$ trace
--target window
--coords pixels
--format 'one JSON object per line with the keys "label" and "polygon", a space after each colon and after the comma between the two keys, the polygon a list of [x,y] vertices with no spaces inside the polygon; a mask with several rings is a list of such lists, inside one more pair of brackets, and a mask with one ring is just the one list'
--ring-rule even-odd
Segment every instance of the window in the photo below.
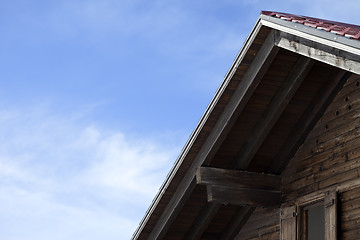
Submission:
{"label": "window", "polygon": [[325,211],[324,202],[322,201],[317,203],[306,206],[301,208],[301,230],[300,228],[301,234],[301,239],[308,240],[325,240]]}
{"label": "window", "polygon": [[281,240],[337,240],[337,195],[335,191],[304,197],[303,197],[295,204],[291,206],[283,206],[281,210],[280,220],[281,230]]}

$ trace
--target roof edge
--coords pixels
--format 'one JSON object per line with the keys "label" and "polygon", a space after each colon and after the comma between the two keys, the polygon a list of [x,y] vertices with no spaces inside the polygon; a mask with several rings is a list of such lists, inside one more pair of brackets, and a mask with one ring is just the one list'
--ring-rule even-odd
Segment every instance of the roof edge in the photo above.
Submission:
{"label": "roof edge", "polygon": [[240,50],[234,60],[231,66],[227,72],[222,82],[216,91],[214,97],[210,102],[201,118],[182,149],[180,154],[167,176],[165,180],[159,189],[152,202],[134,233],[131,239],[136,240],[145,226],[151,215],[154,211],[161,198],[170,184],[181,165],[185,157],[192,147],[197,137],[200,133],[202,129],[210,115],[229,83],[236,70],[243,59],[248,50],[256,36],[263,24],[260,17],[259,17],[256,22],[250,33],[244,42]]}
{"label": "roof edge", "polygon": [[[282,31],[292,33],[292,34],[309,38],[303,35],[306,34],[317,37],[317,41],[321,42],[323,44],[330,46],[330,43],[335,43],[337,44],[336,48],[355,54],[360,55],[360,41],[348,38],[344,36],[337,35],[337,34],[318,29],[303,25],[303,24],[288,21],[274,17],[263,14],[260,14],[259,20],[261,19],[262,24],[269,27]],[[323,42],[318,40],[323,39]]]}

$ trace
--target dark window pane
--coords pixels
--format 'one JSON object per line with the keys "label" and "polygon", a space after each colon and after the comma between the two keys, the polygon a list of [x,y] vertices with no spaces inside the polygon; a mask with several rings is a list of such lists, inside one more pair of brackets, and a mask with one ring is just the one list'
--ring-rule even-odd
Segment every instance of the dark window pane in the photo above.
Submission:
{"label": "dark window pane", "polygon": [[325,238],[325,210],[323,205],[308,209],[307,216],[308,229],[307,238],[309,240],[324,240]]}

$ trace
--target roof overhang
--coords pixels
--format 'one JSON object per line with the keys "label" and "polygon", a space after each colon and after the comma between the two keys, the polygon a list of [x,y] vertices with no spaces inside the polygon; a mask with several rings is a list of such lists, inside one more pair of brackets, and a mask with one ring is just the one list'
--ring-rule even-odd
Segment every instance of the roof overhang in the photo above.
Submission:
{"label": "roof overhang", "polygon": [[[245,223],[255,209],[255,205],[244,203],[240,206],[232,209],[235,214],[227,214],[226,203],[222,205],[215,201],[209,201],[209,194],[219,193],[214,186],[218,184],[200,184],[196,177],[201,168],[210,167],[241,170],[253,172],[265,172],[278,175],[299,146],[337,92],[352,73],[360,74],[360,41],[354,40],[269,16],[262,13],[226,75],[224,80],[186,144],[135,233],[132,239],[164,239],[177,226],[174,222],[185,215],[188,207],[199,208],[188,215],[189,223],[183,224],[187,239],[199,239],[221,207],[224,218],[230,218],[225,229],[221,230],[223,239],[231,239]],[[280,124],[285,124],[288,129],[281,137],[286,139],[278,149],[285,148],[289,151],[271,152],[271,140],[275,138]],[[271,84],[273,78],[282,80],[267,88],[261,85]],[[324,69],[331,72],[333,77],[329,80],[325,73],[321,75]],[[269,152],[269,156],[259,156],[259,149]],[[302,95],[301,90],[312,87],[311,91]],[[259,100],[261,93],[268,97]],[[256,110],[250,108],[261,104]],[[290,135],[295,137],[288,141]],[[242,193],[251,196],[250,192]],[[301,99],[305,99],[303,103],[299,103]],[[233,150],[237,143],[238,149]],[[293,114],[294,110],[300,113]],[[245,176],[240,174],[239,179]]]}
{"label": "roof overhang", "polygon": [[276,46],[283,48],[313,59],[319,61],[332,65],[357,74],[360,74],[360,66],[359,62],[360,50],[360,41],[337,35],[330,32],[323,31],[297,23],[282,20],[282,19],[272,17],[261,13],[258,24],[269,27],[276,30],[276,36],[274,40]]}

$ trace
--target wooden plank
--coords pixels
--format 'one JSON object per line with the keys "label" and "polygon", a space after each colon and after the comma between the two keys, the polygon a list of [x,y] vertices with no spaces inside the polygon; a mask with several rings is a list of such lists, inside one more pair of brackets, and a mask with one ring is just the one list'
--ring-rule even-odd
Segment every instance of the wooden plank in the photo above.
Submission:
{"label": "wooden plank", "polygon": [[360,233],[360,229],[356,229],[351,231],[345,232],[343,232],[341,236],[341,239],[344,240],[355,240],[359,239]]}
{"label": "wooden plank", "polygon": [[272,191],[253,189],[242,189],[229,187],[212,185],[207,185],[208,202],[214,202],[224,204],[229,204],[241,206],[243,205],[260,206],[264,207],[279,206],[281,203],[281,191]]}
{"label": "wooden plank", "polygon": [[243,169],[247,167],[250,163],[252,159],[266,138],[280,116],[283,112],[286,107],[309,72],[314,63],[314,61],[309,58],[305,58],[301,57],[295,65],[292,70],[288,77],[278,91],[268,107],[254,127],[250,136],[247,140],[243,145],[238,155],[235,160],[234,165],[234,169]]}
{"label": "wooden plank", "polygon": [[296,206],[291,206],[289,207],[282,207],[280,213],[280,235],[282,240],[296,240],[297,230],[297,217]]}
{"label": "wooden plank", "polygon": [[[356,188],[354,189],[350,189],[352,190],[342,192],[341,197],[342,204],[342,208],[344,208],[344,204],[346,204],[346,202],[350,202],[354,200],[360,200],[360,188]],[[359,205],[360,207],[360,202]],[[346,211],[345,209],[344,211]]]}
{"label": "wooden plank", "polygon": [[271,130],[274,125],[304,79],[310,70],[314,62],[307,58],[301,58],[296,64],[288,78],[283,85],[279,90],[275,98],[271,103],[267,110],[259,121],[254,128],[254,133],[250,134],[251,138],[245,143],[236,159],[234,163],[234,168],[239,169],[246,169],[268,134]]}
{"label": "wooden plank", "polygon": [[356,229],[360,229],[360,219],[356,219],[348,221],[341,221],[341,219],[337,219],[340,221],[338,221],[340,225],[341,233],[348,231],[351,231]]}
{"label": "wooden plank", "polygon": [[231,240],[235,238],[235,237],[246,223],[255,210],[255,207],[249,206],[243,206],[245,207],[240,207],[235,214],[233,218],[228,226],[224,231],[220,237],[219,239],[224,240]]}
{"label": "wooden plank", "polygon": [[292,23],[288,21],[284,21],[284,20],[268,16],[260,15],[261,23],[265,26],[269,27],[276,30],[292,34],[324,45],[331,46],[340,50],[341,51],[345,51],[353,53],[360,55],[360,50],[357,46],[352,46],[355,40],[345,38],[339,39],[339,37],[334,35],[333,33],[321,31],[296,23]]}
{"label": "wooden plank", "polygon": [[254,128],[254,133],[249,135],[252,137],[242,149],[240,154],[235,162],[234,167],[238,169],[246,169],[250,163],[251,160],[272,128],[283,111],[310,70],[314,62],[307,58],[301,58],[296,64],[293,71],[291,73],[289,78],[281,88],[272,102],[270,106],[256,126]]}
{"label": "wooden plank", "polygon": [[273,60],[278,51],[278,48],[274,46],[274,33],[271,31],[250,66],[233,95],[230,101],[224,110],[212,131],[203,145],[200,151],[194,160],[176,191],[158,220],[148,237],[149,240],[162,239],[172,223],[181,210],[181,209],[194,187],[194,178],[197,168],[202,165],[208,165],[227,135],[231,128],[242,111],[255,90],[257,85],[260,81]]}
{"label": "wooden plank", "polygon": [[[320,154],[316,154],[314,149],[309,148],[305,150],[313,154],[305,157],[301,156],[297,153],[294,160],[287,166],[286,171],[282,173],[283,184],[286,185],[296,182],[304,178],[312,176],[317,179],[321,178],[321,175],[327,175],[326,170],[331,171],[335,170],[336,172],[348,170],[359,164],[357,159],[360,157],[360,150],[359,145],[360,143],[359,128],[357,128],[352,131],[342,136],[338,136],[328,142],[334,141],[334,147],[327,147]],[[355,122],[349,122],[344,124],[351,127],[349,128],[355,128],[351,125]],[[305,143],[302,147],[302,151],[304,151]]]}
{"label": "wooden plank", "polygon": [[288,33],[276,31],[275,36],[275,43],[277,46],[285,49],[302,55],[313,59],[342,69],[348,71],[358,74],[360,74],[360,67],[359,56],[350,52],[342,51],[333,47],[325,45],[297,36]]}
{"label": "wooden plank", "polygon": [[341,219],[340,217],[341,222],[346,222],[356,220],[360,220],[360,208],[357,208],[351,211],[343,212],[341,214]]}
{"label": "wooden plank", "polygon": [[281,178],[279,175],[269,174],[250,172],[228,169],[224,169],[208,167],[200,167],[196,174],[196,178],[197,184],[208,185],[217,185],[236,188],[241,188],[260,189],[265,190],[280,191],[281,183]]}
{"label": "wooden plank", "polygon": [[341,89],[331,105],[329,106],[324,114],[324,118],[321,118],[323,119],[319,121],[319,123],[324,124],[328,121],[339,117],[348,112],[348,106],[351,105],[353,110],[359,108],[360,104],[360,93],[359,89],[360,85],[360,76],[354,74],[353,76],[349,78],[342,89]]}
{"label": "wooden plank", "polygon": [[279,227],[280,225],[280,208],[257,208],[249,220],[247,224],[243,227],[241,231],[241,235],[242,235],[246,232],[265,232],[265,229],[268,229],[274,227]]}
{"label": "wooden plank", "polygon": [[[278,93],[276,98],[272,101],[271,105],[258,123],[254,128],[254,133],[250,134],[251,138],[244,146],[241,151],[234,163],[234,167],[238,169],[246,169],[249,165],[251,160],[257,151],[275,123],[283,111],[310,70],[314,62],[309,59],[303,58],[296,63],[296,66],[285,83],[281,88]],[[229,233],[232,235],[238,233]]]}
{"label": "wooden plank", "polygon": [[329,105],[348,78],[352,75],[348,72],[341,71],[331,82],[327,82],[323,89],[319,92],[318,97],[313,100],[309,105],[305,112],[296,125],[291,133],[290,133],[288,138],[278,155],[274,158],[274,162],[270,166],[269,172],[278,173],[282,171],[285,167],[290,158],[293,156],[299,147],[304,141],[306,137],[311,130],[322,115],[327,107]]}
{"label": "wooden plank", "polygon": [[336,240],[337,238],[337,194],[335,191],[331,191],[326,194],[325,199],[325,240]]}
{"label": "wooden plank", "polygon": [[208,202],[205,206],[201,213],[196,219],[193,225],[186,235],[185,239],[189,240],[200,239],[201,236],[204,232],[214,217],[221,206],[221,204],[216,203],[212,202]]}
{"label": "wooden plank", "polygon": [[[328,169],[323,169],[317,168],[318,171],[313,172],[307,176],[304,176],[293,181],[289,183],[283,184],[282,188],[283,192],[287,192],[294,191],[301,188],[314,183],[319,183],[319,188],[324,188],[334,184],[354,178],[358,177],[357,170],[360,166],[360,159],[354,159],[352,160],[348,159],[347,161],[341,162]],[[301,172],[293,175],[300,174],[301,176]],[[323,161],[326,162],[326,160]]]}
{"label": "wooden plank", "polygon": [[228,105],[226,107],[224,111],[204,145],[197,158],[202,159],[202,165],[208,165],[225,139],[238,117],[245,107],[250,98],[253,94],[258,84],[261,80],[279,50],[276,46],[275,48],[273,43],[274,33],[275,32],[271,31],[251,64],[236,90]]}

